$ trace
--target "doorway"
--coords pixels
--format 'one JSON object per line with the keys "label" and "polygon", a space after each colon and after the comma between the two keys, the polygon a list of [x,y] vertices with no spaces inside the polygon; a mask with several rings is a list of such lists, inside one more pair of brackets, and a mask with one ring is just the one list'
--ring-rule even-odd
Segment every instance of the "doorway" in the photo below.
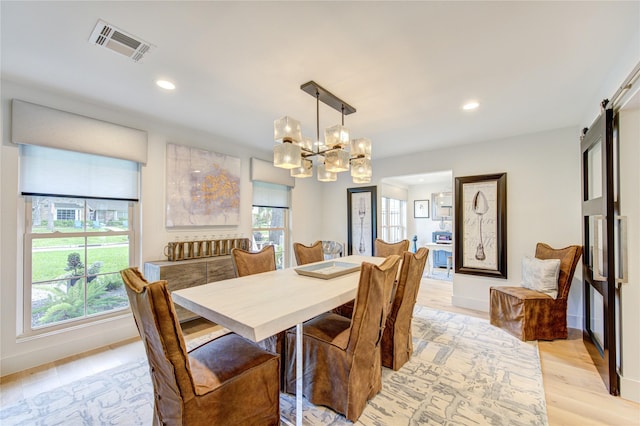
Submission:
{"label": "doorway", "polygon": [[405,238],[410,241],[410,249],[415,250],[420,247],[429,247],[429,259],[423,276],[441,281],[450,288],[453,277],[454,266],[453,247],[453,209],[452,202],[453,172],[449,170],[391,177],[382,179],[380,185],[382,197],[399,198],[406,200],[406,224]]}

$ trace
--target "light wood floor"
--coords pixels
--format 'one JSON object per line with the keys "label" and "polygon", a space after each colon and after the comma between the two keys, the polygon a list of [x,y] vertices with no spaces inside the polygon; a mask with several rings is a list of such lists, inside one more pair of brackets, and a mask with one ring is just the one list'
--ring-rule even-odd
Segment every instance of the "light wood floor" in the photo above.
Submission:
{"label": "light wood floor", "polygon": [[[550,425],[619,425],[623,426],[640,425],[640,405],[608,394],[582,342],[581,331],[571,330],[567,340],[539,343],[548,416]],[[145,356],[143,346],[138,338],[89,352],[1,378],[0,383],[0,395],[2,407],[8,405],[22,398],[29,397],[89,375],[100,372]],[[437,309],[460,313],[488,320],[488,313],[451,306],[451,282],[423,279],[418,297],[419,304]],[[185,338],[190,339],[208,332],[210,324],[203,322],[192,322],[185,329]]]}

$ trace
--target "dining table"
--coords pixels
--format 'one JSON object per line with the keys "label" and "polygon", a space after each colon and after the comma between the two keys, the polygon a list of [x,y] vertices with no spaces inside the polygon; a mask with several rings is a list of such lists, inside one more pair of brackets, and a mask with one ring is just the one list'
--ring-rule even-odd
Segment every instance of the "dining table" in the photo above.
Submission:
{"label": "dining table", "polygon": [[362,261],[380,265],[385,259],[381,257],[376,257],[352,255],[297,267],[293,267],[209,283],[172,292],[172,298],[175,304],[179,305],[206,319],[222,326],[252,341],[257,342],[295,326],[296,330],[296,425],[301,426],[303,417],[302,398],[302,335],[304,322],[354,299],[356,297]]}

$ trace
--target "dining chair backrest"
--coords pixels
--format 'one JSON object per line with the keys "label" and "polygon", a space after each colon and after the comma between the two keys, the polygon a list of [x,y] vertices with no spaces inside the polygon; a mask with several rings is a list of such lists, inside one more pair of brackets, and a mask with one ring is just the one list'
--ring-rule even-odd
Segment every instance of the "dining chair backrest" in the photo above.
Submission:
{"label": "dining chair backrest", "polygon": [[404,240],[394,243],[388,243],[381,239],[376,238],[374,242],[374,256],[379,257],[387,257],[391,255],[395,255],[402,256],[403,253],[409,249],[409,240]]}
{"label": "dining chair backrest", "polygon": [[182,398],[188,399],[194,397],[194,391],[191,373],[188,360],[187,349],[167,286],[167,282],[163,280],[150,283],[146,280],[137,268],[128,268],[121,272],[137,328],[145,347],[150,368],[153,373],[152,378],[155,392],[162,400],[162,404],[157,404],[156,410],[164,411],[159,418],[169,419],[181,412]]}
{"label": "dining chair backrest", "polygon": [[582,247],[578,245],[573,245],[559,249],[555,249],[547,244],[539,242],[536,244],[535,257],[542,260],[551,259],[559,259],[560,263],[558,281],[558,288],[557,299],[567,299],[570,288],[577,264],[582,254]]}
{"label": "dining chair backrest", "polygon": [[294,252],[296,260],[297,265],[303,265],[315,262],[319,262],[324,260],[324,254],[322,245],[322,241],[318,240],[309,246],[297,242],[293,244]]}
{"label": "dining chair backrest", "polygon": [[136,324],[147,354],[150,374],[154,390],[154,425],[262,424],[267,425],[278,425],[280,421],[279,399],[279,357],[234,333],[215,336],[188,351],[167,285],[167,280],[148,283],[137,268],[128,268],[120,272],[123,279]]}
{"label": "dining chair backrest", "polygon": [[[397,274],[400,258],[396,255],[390,255],[379,267],[364,261],[361,268],[360,278],[350,327],[348,343],[346,349],[347,357],[351,358],[351,371],[348,378],[350,393],[366,395],[379,391],[381,371],[380,343],[385,325],[388,307],[387,301],[390,297],[394,280]],[[356,398],[349,404],[366,404],[366,398]],[[364,407],[353,407],[348,411],[360,412]]]}
{"label": "dining chair backrest", "polygon": [[241,277],[276,270],[275,254],[274,245],[268,245],[258,252],[253,252],[236,248],[232,249],[231,254],[234,270],[237,277]]}
{"label": "dining chair backrest", "polygon": [[397,286],[391,308],[387,318],[381,345],[382,365],[397,370],[409,360],[413,351],[411,327],[411,322],[419,288],[429,252],[429,248],[421,247],[416,253],[404,252]]}

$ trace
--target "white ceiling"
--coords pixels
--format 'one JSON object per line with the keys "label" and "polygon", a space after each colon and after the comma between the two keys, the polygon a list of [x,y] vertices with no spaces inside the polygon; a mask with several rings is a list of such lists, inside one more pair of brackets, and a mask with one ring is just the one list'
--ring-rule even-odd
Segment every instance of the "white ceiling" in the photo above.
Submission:
{"label": "white ceiling", "polygon": [[[303,133],[315,135],[315,99],[299,89],[301,84],[313,79],[358,109],[344,120],[354,136],[372,138],[374,159],[570,126],[584,126],[612,65],[631,43],[638,43],[640,23],[640,2],[275,2],[119,2],[81,1],[15,2],[1,1],[1,65],[3,78],[47,87],[85,98],[90,102],[127,111],[134,111],[227,138],[266,151],[272,149],[273,120],[287,114],[303,121]],[[155,45],[140,63],[88,43],[89,36],[99,18]],[[319,124],[324,128],[340,121],[339,113],[322,105]],[[160,76],[174,81],[178,89],[167,93],[153,84]],[[462,112],[461,105],[472,98],[482,105],[474,112]]]}

